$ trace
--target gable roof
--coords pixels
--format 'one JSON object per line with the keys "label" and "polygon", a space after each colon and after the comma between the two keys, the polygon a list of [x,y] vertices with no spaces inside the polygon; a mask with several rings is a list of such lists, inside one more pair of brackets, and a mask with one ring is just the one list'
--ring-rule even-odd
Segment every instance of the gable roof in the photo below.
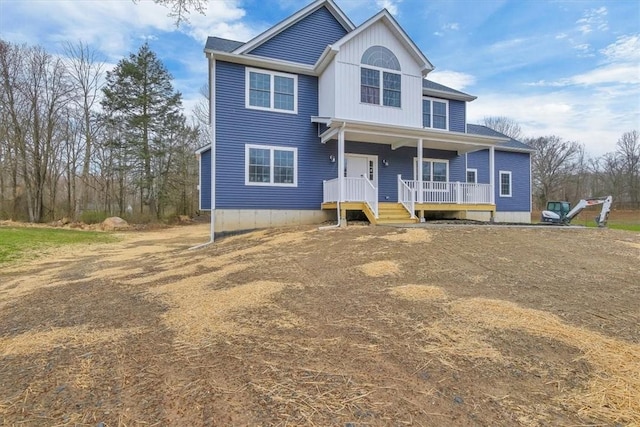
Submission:
{"label": "gable roof", "polygon": [[206,41],[205,50],[209,50],[227,52],[231,52],[246,43],[233,40],[217,37],[209,36]]}
{"label": "gable roof", "polygon": [[508,151],[516,151],[533,152],[536,150],[531,147],[519,141],[509,137],[501,133],[483,125],[473,124],[467,124],[467,133],[477,135],[490,136],[505,137],[509,138],[509,141],[497,144],[496,149],[504,149]]}
{"label": "gable roof", "polygon": [[240,54],[244,54],[254,49],[273,37],[306,17],[322,7],[326,7],[327,9],[345,29],[347,32],[354,31],[355,26],[351,21],[334,2],[333,0],[317,0],[275,25],[271,27],[248,42],[234,49],[231,53]]}
{"label": "gable roof", "polygon": [[477,97],[470,95],[435,82],[424,78],[422,83],[423,89],[423,95],[428,96],[442,97],[446,99],[452,99],[464,101],[474,101]]}
{"label": "gable roof", "polygon": [[423,76],[427,74],[435,68],[431,63],[388,11],[387,9],[384,9],[366,21],[355,29],[333,44],[332,48],[335,52],[343,45],[354,38],[373,25],[378,22],[383,22],[396,36],[415,60],[422,65]]}

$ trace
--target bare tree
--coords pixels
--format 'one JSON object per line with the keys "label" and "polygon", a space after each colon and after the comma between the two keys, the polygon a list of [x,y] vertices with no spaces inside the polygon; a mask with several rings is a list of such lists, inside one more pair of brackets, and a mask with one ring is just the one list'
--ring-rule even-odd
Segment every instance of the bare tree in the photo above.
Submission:
{"label": "bare tree", "polygon": [[513,139],[518,140],[522,135],[522,131],[520,125],[514,120],[508,117],[502,116],[491,116],[487,117],[484,117],[483,122],[484,125]]}
{"label": "bare tree", "polygon": [[581,150],[581,145],[576,142],[565,141],[561,138],[557,136],[545,136],[547,137],[531,138],[523,141],[536,150],[532,158],[532,175],[534,187],[534,193],[538,202],[538,206],[544,206],[545,202],[553,198],[567,199],[569,195],[563,192],[563,182],[573,174],[576,168],[575,161]]}
{"label": "bare tree", "polygon": [[640,136],[638,132],[634,130],[633,131],[625,132],[617,142],[617,148],[616,153],[625,175],[623,187],[626,198],[635,208],[639,207],[640,197]]}
{"label": "bare tree", "polygon": [[[81,176],[82,188],[79,194],[79,199],[75,205],[76,210],[73,215],[77,217],[77,210],[85,210],[88,201],[89,177],[91,159],[95,136],[98,128],[95,118],[95,107],[98,101],[98,97],[101,87],[101,79],[104,68],[104,63],[95,50],[91,49],[87,44],[80,42],[76,44],[66,43],[65,48],[67,59],[66,64],[69,75],[74,87],[74,96],[73,100],[76,107],[80,112],[80,126],[84,153]],[[78,198],[74,191],[74,199]]]}
{"label": "bare tree", "polygon": [[[175,18],[175,23],[178,28],[180,24],[189,22],[188,17],[193,10],[203,15],[204,15],[208,0],[153,0],[154,2],[170,9],[169,16]],[[132,0],[137,3],[141,0]]]}

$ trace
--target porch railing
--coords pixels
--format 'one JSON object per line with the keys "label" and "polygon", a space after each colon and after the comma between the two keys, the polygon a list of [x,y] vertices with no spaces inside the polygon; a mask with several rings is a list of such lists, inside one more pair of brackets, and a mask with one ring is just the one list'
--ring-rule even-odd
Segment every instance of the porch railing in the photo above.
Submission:
{"label": "porch railing", "polygon": [[327,203],[328,202],[335,202],[339,201],[340,191],[339,182],[338,178],[336,178],[331,180],[323,181],[323,202]]}
{"label": "porch railing", "polygon": [[405,181],[401,180],[401,175],[398,175],[398,202],[402,204],[404,208],[408,211],[411,216],[411,218],[415,218],[415,206],[416,194],[415,187],[413,188]]}
{"label": "porch railing", "polygon": [[[366,203],[377,219],[378,217],[378,192],[376,187],[366,177],[344,177],[344,201],[351,202],[362,202]],[[323,202],[335,202],[339,201],[340,195],[340,187],[339,178],[334,179],[323,182]]]}
{"label": "porch railing", "polygon": [[419,181],[411,180],[403,180],[407,187],[416,192],[416,199],[418,203],[437,203],[460,204],[490,204],[492,187],[491,184],[483,184],[452,182],[437,182],[423,181],[421,191],[417,190],[420,186]]}

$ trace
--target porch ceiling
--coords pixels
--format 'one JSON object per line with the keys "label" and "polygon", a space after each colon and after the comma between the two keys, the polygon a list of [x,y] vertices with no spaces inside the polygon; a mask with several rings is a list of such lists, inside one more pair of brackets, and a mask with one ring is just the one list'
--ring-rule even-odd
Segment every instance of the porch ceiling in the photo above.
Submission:
{"label": "porch ceiling", "polygon": [[329,127],[321,136],[321,141],[325,143],[330,140],[337,140],[339,131],[344,130],[346,141],[374,143],[390,145],[393,150],[402,147],[410,147],[417,148],[419,139],[423,139],[423,148],[455,151],[460,154],[487,148],[509,140],[504,138],[482,136],[456,132],[380,124],[336,119],[332,118],[323,122]]}

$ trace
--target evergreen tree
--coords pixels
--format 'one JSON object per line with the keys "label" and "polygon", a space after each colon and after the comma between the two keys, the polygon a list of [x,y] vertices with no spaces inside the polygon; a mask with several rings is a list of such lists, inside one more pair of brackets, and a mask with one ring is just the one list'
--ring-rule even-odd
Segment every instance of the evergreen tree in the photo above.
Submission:
{"label": "evergreen tree", "polygon": [[107,74],[102,105],[110,123],[120,130],[124,140],[119,142],[127,147],[127,152],[131,153],[136,171],[132,174],[139,177],[139,187],[143,205],[148,205],[151,217],[158,217],[162,207],[158,205],[158,184],[164,181],[162,174],[168,170],[167,163],[171,161],[172,150],[177,142],[171,135],[177,135],[176,130],[184,126],[185,119],[181,111],[181,94],[173,89],[171,75],[146,43],[134,54],[121,60],[113,70]]}

